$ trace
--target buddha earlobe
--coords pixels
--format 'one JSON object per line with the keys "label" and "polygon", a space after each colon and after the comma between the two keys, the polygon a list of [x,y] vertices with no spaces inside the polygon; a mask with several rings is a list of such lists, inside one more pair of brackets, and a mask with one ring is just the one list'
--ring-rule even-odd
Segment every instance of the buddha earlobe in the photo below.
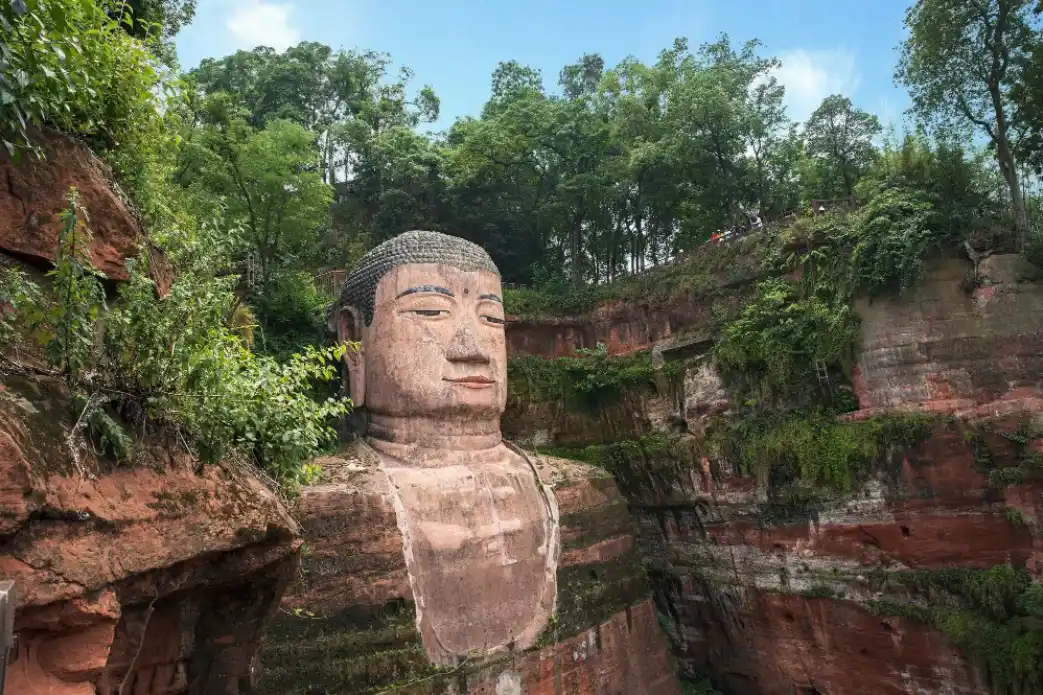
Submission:
{"label": "buddha earlobe", "polygon": [[345,346],[344,361],[347,368],[347,374],[349,395],[355,408],[363,407],[365,399],[365,363],[362,342],[362,326],[361,315],[354,307],[345,306],[340,309],[337,319],[337,325],[338,343]]}

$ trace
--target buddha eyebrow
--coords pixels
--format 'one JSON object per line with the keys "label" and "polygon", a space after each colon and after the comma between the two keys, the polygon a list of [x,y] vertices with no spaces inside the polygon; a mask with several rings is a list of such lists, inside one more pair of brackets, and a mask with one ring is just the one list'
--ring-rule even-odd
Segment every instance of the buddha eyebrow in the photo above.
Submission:
{"label": "buddha eyebrow", "polygon": [[443,287],[431,285],[419,285],[407,289],[399,294],[396,299],[407,295],[424,292],[433,292],[450,297],[456,297],[449,289]]}
{"label": "buddha eyebrow", "polygon": [[489,300],[497,302],[502,304],[502,300],[499,296],[492,294],[483,294],[478,297],[479,300]]}

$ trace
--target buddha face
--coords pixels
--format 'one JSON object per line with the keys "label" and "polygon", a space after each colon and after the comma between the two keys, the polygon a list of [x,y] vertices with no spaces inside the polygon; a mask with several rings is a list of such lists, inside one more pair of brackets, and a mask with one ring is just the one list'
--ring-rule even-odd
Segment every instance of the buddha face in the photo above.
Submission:
{"label": "buddha face", "polygon": [[372,324],[361,329],[362,352],[348,360],[353,399],[375,413],[393,416],[499,418],[506,406],[506,352],[500,278],[490,271],[463,271],[443,263],[404,264],[391,269],[377,284]]}

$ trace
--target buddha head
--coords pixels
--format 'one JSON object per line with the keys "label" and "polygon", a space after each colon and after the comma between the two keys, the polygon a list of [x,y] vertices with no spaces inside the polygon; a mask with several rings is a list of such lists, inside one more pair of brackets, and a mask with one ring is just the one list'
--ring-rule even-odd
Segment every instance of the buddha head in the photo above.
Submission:
{"label": "buddha head", "polygon": [[462,239],[431,231],[408,231],[381,244],[362,257],[349,273],[331,317],[340,341],[358,343],[360,347],[345,354],[350,396],[356,408],[364,407],[370,418],[372,436],[377,420],[425,422],[438,429],[499,430],[499,420],[506,406],[506,355],[503,308],[499,272],[488,254],[481,247]]}

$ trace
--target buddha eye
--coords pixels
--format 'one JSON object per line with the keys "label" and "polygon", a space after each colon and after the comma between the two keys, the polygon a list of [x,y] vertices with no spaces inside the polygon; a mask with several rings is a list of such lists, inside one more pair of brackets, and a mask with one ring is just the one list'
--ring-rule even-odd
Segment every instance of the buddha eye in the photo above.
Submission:
{"label": "buddha eye", "polygon": [[412,309],[404,313],[408,313],[427,318],[435,318],[449,314],[449,310],[439,309]]}
{"label": "buddha eye", "polygon": [[499,317],[487,315],[482,315],[481,318],[488,323],[495,325],[505,325],[505,320]]}

